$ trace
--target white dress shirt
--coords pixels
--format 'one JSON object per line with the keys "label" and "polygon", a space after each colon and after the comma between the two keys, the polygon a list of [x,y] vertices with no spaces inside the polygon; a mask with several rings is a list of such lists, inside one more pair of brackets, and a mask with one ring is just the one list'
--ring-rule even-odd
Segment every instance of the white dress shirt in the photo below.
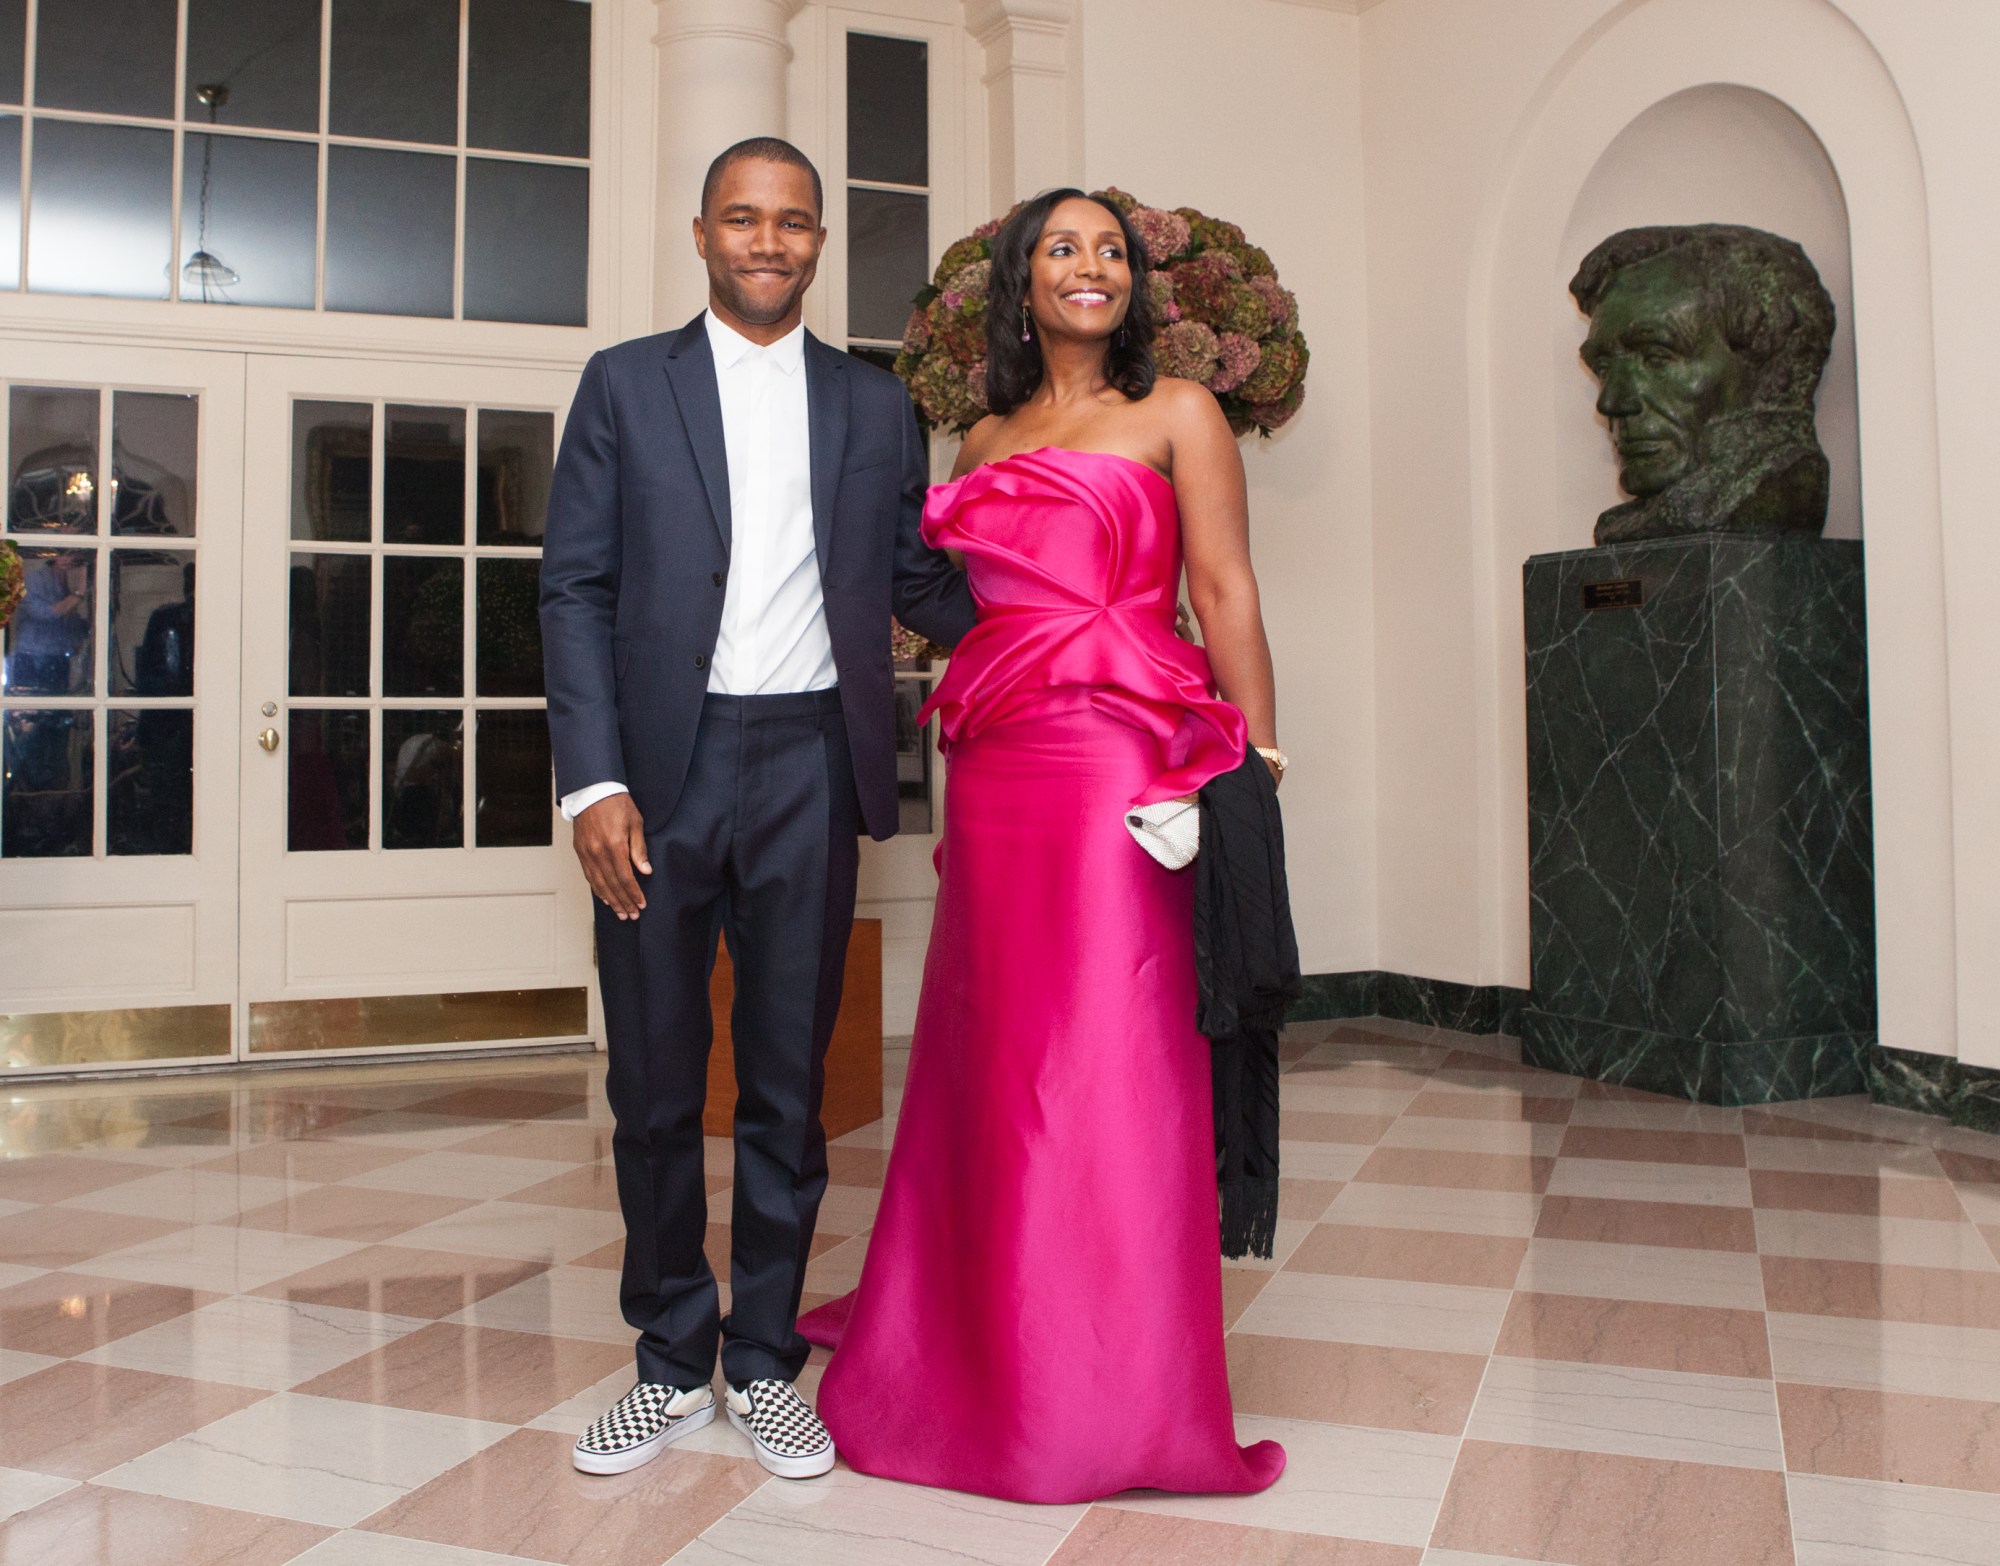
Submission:
{"label": "white dress shirt", "polygon": [[[837,677],[827,625],[814,538],[803,324],[772,345],[757,345],[722,323],[711,310],[704,318],[715,366],[723,423],[731,508],[731,548],[719,635],[709,663],[709,693],[751,695],[819,690],[835,685]],[[569,820],[609,794],[626,791],[623,783],[601,782],[563,796],[560,808]]]}

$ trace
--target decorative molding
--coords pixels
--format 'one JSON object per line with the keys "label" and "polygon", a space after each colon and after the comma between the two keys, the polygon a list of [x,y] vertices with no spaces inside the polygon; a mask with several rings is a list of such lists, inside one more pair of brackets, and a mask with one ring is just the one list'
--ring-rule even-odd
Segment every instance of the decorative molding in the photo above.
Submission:
{"label": "decorative molding", "polygon": [[1950,1057],[1876,1045],[1869,1050],[1866,1062],[1869,1097],[1878,1104],[1948,1118],[1956,1125],[1986,1132],[2000,1132],[2000,1070],[1965,1064]]}
{"label": "decorative molding", "polygon": [[[1279,3],[1290,4],[1302,8],[1319,10],[1342,14],[1357,15],[1383,4],[1387,0],[1279,0]],[[1233,7],[1237,0],[1230,0]]]}
{"label": "decorative molding", "polygon": [[[660,13],[660,26],[653,39],[656,46],[664,47],[692,40],[730,39],[779,48],[788,62],[792,55],[787,32],[788,23],[805,5],[807,0],[653,0]],[[764,16],[761,26],[754,17],[760,10]]]}
{"label": "decorative molding", "polygon": [[1480,1034],[1519,1033],[1519,1015],[1529,998],[1526,991],[1498,985],[1478,986],[1382,971],[1368,970],[1304,976],[1304,992],[1287,1019],[1295,1022],[1366,1017],[1378,1017]]}

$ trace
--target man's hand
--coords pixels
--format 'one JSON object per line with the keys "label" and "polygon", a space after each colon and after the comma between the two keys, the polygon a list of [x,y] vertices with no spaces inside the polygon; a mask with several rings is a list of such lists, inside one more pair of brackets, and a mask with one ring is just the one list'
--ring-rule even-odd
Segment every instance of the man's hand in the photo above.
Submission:
{"label": "man's hand", "polygon": [[629,792],[618,792],[598,801],[574,818],[572,842],[593,894],[608,906],[620,920],[636,919],[647,904],[634,872],[649,876],[652,872],[648,858],[642,818]]}

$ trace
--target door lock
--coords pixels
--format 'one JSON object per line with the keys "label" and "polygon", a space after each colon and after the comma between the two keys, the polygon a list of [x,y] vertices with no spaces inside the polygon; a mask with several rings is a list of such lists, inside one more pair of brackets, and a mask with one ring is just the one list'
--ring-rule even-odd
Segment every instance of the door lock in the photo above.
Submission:
{"label": "door lock", "polygon": [[280,737],[278,732],[275,728],[267,727],[258,735],[258,744],[267,752],[275,752],[280,742]]}
{"label": "door lock", "polygon": [[260,709],[261,714],[267,718],[274,717],[277,711],[277,706],[275,702],[268,701],[263,703]]}

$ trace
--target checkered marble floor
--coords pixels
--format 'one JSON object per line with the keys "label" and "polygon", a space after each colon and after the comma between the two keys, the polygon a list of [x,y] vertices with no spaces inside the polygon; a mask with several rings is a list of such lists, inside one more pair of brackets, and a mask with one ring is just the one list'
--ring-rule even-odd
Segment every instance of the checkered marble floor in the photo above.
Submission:
{"label": "checkered marble floor", "polygon": [[[2000,1141],[1852,1099],[1739,1111],[1687,1105],[1520,1067],[1506,1041],[1375,1022],[1305,1025],[1286,1036],[1284,1209],[1276,1260],[1223,1270],[1241,1437],[1282,1439],[1291,1465],[1273,1490],[1247,1499],[1128,1494],[1091,1507],[1026,1507],[835,1473],[807,1484],[768,1479],[722,1423],[633,1475],[592,1479],[569,1468],[569,1441],[629,1383],[630,1337],[615,1303],[620,1237],[598,1060],[576,1056],[7,1089],[0,1120],[0,1566],[491,1566],[511,1560],[615,1566],[968,1562],[1005,1566],[1504,1566],[1885,1566],[1885,1562],[2000,1566]],[[809,1278],[809,1304],[856,1282],[886,1158],[886,1122],[840,1139]],[[726,1255],[730,1150],[710,1146],[711,1254]]]}

